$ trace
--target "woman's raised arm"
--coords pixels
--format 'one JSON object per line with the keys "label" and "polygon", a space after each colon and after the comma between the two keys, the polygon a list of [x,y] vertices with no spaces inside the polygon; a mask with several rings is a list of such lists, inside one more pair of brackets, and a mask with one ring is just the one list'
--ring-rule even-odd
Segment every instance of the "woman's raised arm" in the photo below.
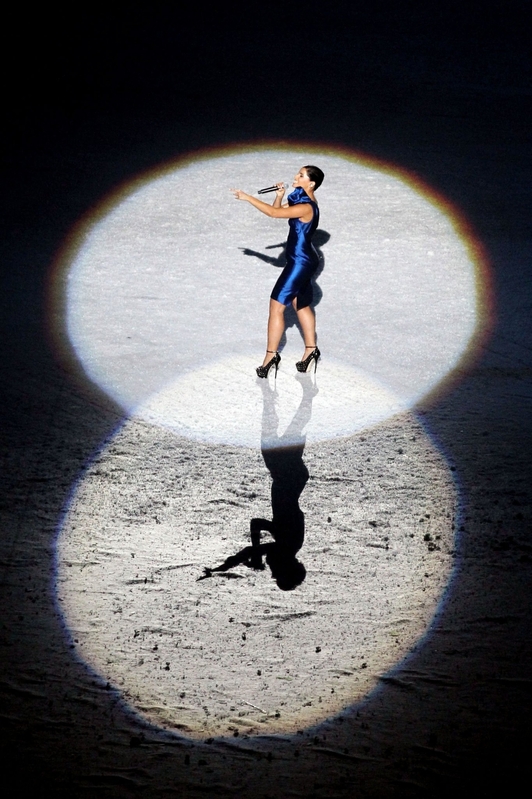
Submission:
{"label": "woman's raised arm", "polygon": [[310,222],[313,216],[313,210],[310,203],[302,203],[291,206],[281,206],[282,198],[284,194],[284,190],[278,190],[273,205],[267,203],[246,193],[239,189],[230,189],[237,200],[243,200],[248,202],[264,214],[272,218],[281,218],[285,219],[298,218],[305,222]]}

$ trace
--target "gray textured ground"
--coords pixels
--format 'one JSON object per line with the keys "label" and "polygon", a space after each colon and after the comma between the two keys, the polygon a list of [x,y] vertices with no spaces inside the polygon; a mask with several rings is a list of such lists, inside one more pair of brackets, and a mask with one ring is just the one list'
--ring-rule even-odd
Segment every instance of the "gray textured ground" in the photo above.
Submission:
{"label": "gray textured ground", "polygon": [[[298,556],[307,569],[304,583],[291,592],[280,591],[265,562],[259,572],[241,565],[198,582],[205,566],[215,567],[250,544],[249,527],[251,517],[271,518],[270,476],[259,453],[249,449],[199,445],[142,422],[127,422],[83,476],[73,498],[58,543],[58,597],[77,653],[123,693],[125,699],[151,721],[194,737],[231,734],[236,729],[251,735],[287,731],[315,725],[362,698],[423,636],[447,585],[452,567],[457,498],[448,467],[418,423],[407,414],[361,436],[307,447],[303,459],[311,475],[299,502],[305,513],[305,540]],[[280,451],[274,456],[281,460],[291,455]]]}
{"label": "gray textured ground", "polygon": [[[103,17],[80,9],[80,27],[55,18],[52,7],[20,13],[19,24],[5,29],[19,49],[17,61],[6,47],[3,146],[1,382],[2,480],[0,558],[0,736],[3,776],[16,795],[119,799],[181,797],[390,799],[517,796],[530,781],[532,653],[531,607],[532,549],[530,526],[532,360],[530,272],[530,50],[527,29],[510,0],[503,5],[435,5],[397,4],[385,14],[351,4],[315,27],[301,24],[301,7],[286,4],[278,14],[255,5],[248,25],[185,28],[181,17],[154,19],[146,9]],[[317,453],[327,444],[308,445],[303,456],[311,476],[300,498],[308,526],[300,558],[309,571],[300,593],[277,591],[269,572],[236,567],[232,578],[217,574],[196,584],[206,549],[220,560],[246,540],[250,516],[268,513],[268,469],[259,451],[227,449],[222,472],[202,489],[201,474],[217,457],[218,447],[193,444],[194,458],[177,468],[175,451],[185,456],[184,441],[174,442],[166,460],[160,445],[170,439],[147,426],[124,425],[123,412],[56,354],[49,338],[47,283],[56,254],[76,221],[118,185],[146,169],[199,147],[261,139],[302,140],[355,148],[413,171],[460,208],[487,250],[495,300],[492,332],[474,361],[402,427],[381,427],[342,456],[343,441],[330,446],[330,480]],[[92,670],[83,659],[105,657],[105,636],[118,635],[126,674],[156,674],[154,685],[173,685],[178,660],[165,657],[170,640],[187,642],[176,622],[164,637],[124,621],[124,612],[151,612],[154,628],[183,601],[184,577],[213,614],[194,617],[211,636],[219,599],[221,613],[234,598],[273,597],[276,605],[331,591],[345,573],[338,566],[342,552],[356,572],[355,551],[386,575],[411,546],[412,564],[451,563],[445,548],[429,550],[419,519],[455,507],[435,500],[428,477],[432,468],[445,491],[450,486],[446,462],[456,483],[461,510],[454,536],[453,575],[436,619],[395,669],[381,670],[367,660],[372,690],[365,700],[309,727],[252,735],[239,712],[266,714],[270,730],[283,719],[282,711],[230,705],[223,734],[204,739],[163,729],[135,712],[116,686],[117,648],[107,647],[115,661]],[[108,572],[113,591],[102,604],[97,627],[86,624],[91,608],[71,602],[66,614],[55,590],[58,576],[70,599],[80,597],[81,560],[56,564],[56,540],[72,544],[76,513],[100,553],[87,591],[97,592]],[[126,532],[136,536],[136,552],[148,551],[142,532],[169,537],[173,515],[190,535],[208,517],[212,522],[179,562],[195,566],[156,572],[168,564],[160,553],[133,573],[133,559],[122,544]],[[219,635],[240,654],[259,637],[270,646],[270,629],[289,637],[297,624],[308,633],[315,614],[271,627],[224,621]],[[408,519],[401,485],[426,487],[427,506]],[[318,581],[312,566],[327,554],[313,548],[330,531],[330,581]],[[334,657],[322,640],[305,652],[304,669]],[[180,508],[176,480],[184,480],[203,511],[195,519],[193,503]],[[78,638],[65,632],[65,616],[76,608],[85,614]],[[395,441],[409,431],[416,436],[416,455],[394,452]],[[150,466],[159,466],[171,499],[151,511],[162,490]],[[309,30],[316,67],[305,80],[293,76],[309,58]],[[241,621],[252,624],[260,606],[242,603]],[[353,686],[362,670],[354,672],[325,678]],[[378,444],[374,460],[360,464],[355,455]],[[140,435],[149,447],[146,461],[131,444]],[[37,59],[21,86],[18,65]],[[98,500],[89,523],[81,499]],[[140,480],[141,490],[125,478],[124,462]],[[385,653],[400,650],[402,639],[392,636]],[[409,521],[415,534],[409,545],[402,535]],[[103,556],[106,534],[117,557]],[[122,613],[112,613],[114,597],[123,599]],[[134,667],[132,643],[145,663]],[[427,578],[433,605],[438,587]]]}

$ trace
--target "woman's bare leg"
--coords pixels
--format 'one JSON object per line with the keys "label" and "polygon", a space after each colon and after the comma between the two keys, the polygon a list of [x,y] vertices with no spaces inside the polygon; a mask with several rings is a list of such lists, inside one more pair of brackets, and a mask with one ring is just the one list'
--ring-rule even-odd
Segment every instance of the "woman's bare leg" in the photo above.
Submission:
{"label": "woman's bare leg", "polygon": [[293,306],[296,311],[297,315],[303,334],[305,345],[305,351],[302,359],[307,358],[316,345],[316,336],[315,315],[310,305],[300,309],[297,308],[297,297],[293,302]]}
{"label": "woman's bare leg", "polygon": [[268,326],[267,350],[271,352],[266,352],[263,365],[265,365],[274,357],[274,353],[278,350],[279,344],[285,328],[284,316],[285,306],[276,300],[270,299]]}

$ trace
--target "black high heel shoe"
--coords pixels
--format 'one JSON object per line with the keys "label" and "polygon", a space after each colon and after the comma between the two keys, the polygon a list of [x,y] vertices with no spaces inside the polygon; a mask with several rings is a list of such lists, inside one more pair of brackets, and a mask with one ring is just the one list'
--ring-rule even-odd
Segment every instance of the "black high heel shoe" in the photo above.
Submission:
{"label": "black high heel shoe", "polygon": [[306,372],[310,364],[314,361],[315,367],[315,371],[316,373],[318,360],[321,354],[317,346],[313,345],[306,346],[306,349],[310,349],[313,346],[315,347],[308,357],[303,360],[296,363],[296,369],[300,372]]}
{"label": "black high heel shoe", "polygon": [[259,378],[267,378],[270,370],[275,365],[275,376],[276,378],[279,362],[280,364],[281,357],[279,353],[274,351],[267,351],[268,352],[275,352],[274,356],[268,363],[263,366],[262,365],[256,368],[256,372]]}

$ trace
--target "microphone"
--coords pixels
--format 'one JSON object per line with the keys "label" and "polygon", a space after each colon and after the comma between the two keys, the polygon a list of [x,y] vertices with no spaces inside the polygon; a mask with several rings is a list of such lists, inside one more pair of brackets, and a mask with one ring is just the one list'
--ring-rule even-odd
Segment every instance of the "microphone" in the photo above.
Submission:
{"label": "microphone", "polygon": [[[278,185],[274,185],[269,187],[258,190],[257,194],[262,194],[269,193],[275,191],[276,191],[280,188]],[[286,189],[287,188],[287,184],[283,183],[281,188]]]}

